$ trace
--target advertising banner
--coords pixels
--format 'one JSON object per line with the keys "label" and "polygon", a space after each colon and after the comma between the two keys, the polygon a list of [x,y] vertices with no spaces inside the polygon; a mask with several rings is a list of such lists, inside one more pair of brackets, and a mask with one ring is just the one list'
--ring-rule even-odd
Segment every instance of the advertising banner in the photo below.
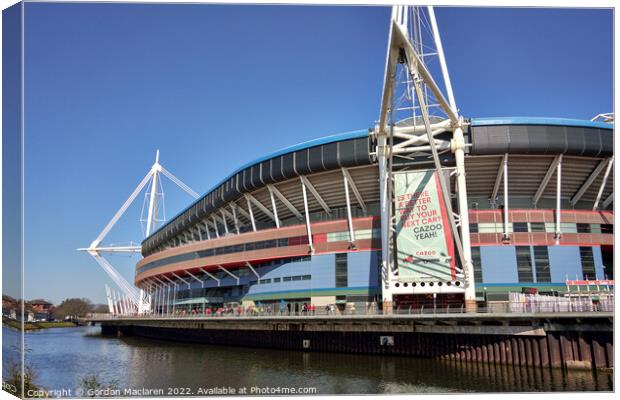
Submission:
{"label": "advertising banner", "polygon": [[396,219],[396,260],[398,268],[399,280],[412,282],[449,281],[456,279],[454,244],[445,206],[440,188],[439,177],[435,170],[398,172],[394,174],[395,215]]}

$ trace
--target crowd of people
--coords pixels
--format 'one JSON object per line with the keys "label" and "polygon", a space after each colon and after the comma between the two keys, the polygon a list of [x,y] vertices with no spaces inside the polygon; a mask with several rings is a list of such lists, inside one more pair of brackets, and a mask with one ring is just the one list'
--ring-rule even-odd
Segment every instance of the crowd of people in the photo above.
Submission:
{"label": "crowd of people", "polygon": [[[174,315],[179,316],[232,316],[291,315],[302,316],[325,315],[338,315],[346,313],[355,313],[355,308],[352,303],[348,308],[340,308],[334,304],[329,304],[317,307],[316,305],[307,303],[288,303],[282,302],[279,304],[268,304],[264,305],[260,304],[244,307],[238,304],[218,306],[210,306],[208,305],[189,308],[181,307],[175,307]],[[162,310],[163,315],[168,313],[172,310]]]}

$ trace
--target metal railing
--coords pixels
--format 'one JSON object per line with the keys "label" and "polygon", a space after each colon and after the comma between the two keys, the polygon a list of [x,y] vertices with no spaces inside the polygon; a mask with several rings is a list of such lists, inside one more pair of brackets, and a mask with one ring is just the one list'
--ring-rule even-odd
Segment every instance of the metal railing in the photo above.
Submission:
{"label": "metal railing", "polygon": [[[204,310],[175,310],[175,313],[169,312],[162,312],[143,315],[122,315],[100,314],[89,316],[90,319],[140,318],[149,319],[167,319],[171,318],[188,319],[194,318],[251,317],[328,317],[332,318],[355,316],[401,316],[405,315],[440,316],[470,314],[462,304],[438,306],[424,305],[416,307],[409,305],[395,306],[392,310],[382,309],[375,305],[339,307],[333,306],[309,306],[305,309],[292,310],[269,307],[230,307],[208,308]],[[570,298],[558,298],[557,300],[549,301],[521,301],[491,302],[479,304],[474,314],[526,314],[549,313],[572,313],[613,312],[614,308],[613,297],[594,301],[588,299]]]}

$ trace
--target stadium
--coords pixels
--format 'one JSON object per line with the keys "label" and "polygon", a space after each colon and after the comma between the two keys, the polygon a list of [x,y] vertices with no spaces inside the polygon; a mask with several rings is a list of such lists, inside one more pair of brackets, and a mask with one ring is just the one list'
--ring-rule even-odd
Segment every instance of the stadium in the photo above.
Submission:
{"label": "stadium", "polygon": [[[257,308],[274,312],[295,312],[306,309],[380,311],[384,313],[428,307],[476,312],[480,306],[519,301],[518,295],[538,296],[535,301],[553,302],[586,294],[590,303],[613,298],[613,114],[599,114],[591,120],[531,117],[474,118],[459,115],[432,5],[424,7],[393,6],[378,120],[365,129],[323,137],[277,151],[240,166],[201,197],[159,164],[159,152],[153,167],[95,240],[86,250],[124,292],[120,296],[106,287],[110,312],[122,314],[204,313],[209,309]],[[100,246],[109,231],[148,183],[145,238],[140,246]],[[158,217],[160,172],[197,200],[161,226]],[[131,286],[101,254],[118,252],[142,253]],[[441,67],[434,74],[426,64]],[[433,77],[440,77],[443,90]]]}
{"label": "stadium", "polygon": [[[382,263],[380,166],[378,161],[376,128],[323,137],[275,152],[240,167],[177,216],[168,221],[142,242],[143,258],[136,264],[135,285],[152,294],[153,312],[186,311],[201,312],[206,308],[230,305],[260,306],[275,310],[299,310],[304,305],[360,309],[384,305],[419,307],[430,302],[445,306],[463,304],[467,274],[457,267],[447,274],[442,271],[416,278],[398,280],[387,288]],[[613,280],[613,123],[551,118],[473,118],[463,122],[464,156],[471,253],[476,301],[507,301],[509,292],[535,291],[556,296],[567,291],[567,281]],[[393,160],[391,166],[393,175],[433,169],[429,156],[423,155]],[[443,172],[449,185],[450,201],[457,209],[455,160],[449,150],[440,155]],[[416,129],[411,119],[399,122],[396,127]],[[392,258],[395,264],[402,263],[400,256]]]}

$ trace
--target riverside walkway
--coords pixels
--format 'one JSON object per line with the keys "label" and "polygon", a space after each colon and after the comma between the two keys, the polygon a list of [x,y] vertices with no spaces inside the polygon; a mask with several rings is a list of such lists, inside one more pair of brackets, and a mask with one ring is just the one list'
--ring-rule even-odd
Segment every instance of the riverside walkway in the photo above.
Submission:
{"label": "riverside walkway", "polygon": [[299,314],[235,313],[208,315],[135,315],[131,316],[91,315],[87,322],[101,325],[102,333],[116,335],[120,337],[129,335],[148,338],[218,345],[272,348],[303,351],[338,352],[373,354],[387,354],[447,359],[452,361],[483,362],[521,366],[597,369],[613,369],[613,312],[604,310],[540,311],[535,310],[499,311],[484,309],[471,313],[435,309],[430,312],[406,313],[379,313]]}

